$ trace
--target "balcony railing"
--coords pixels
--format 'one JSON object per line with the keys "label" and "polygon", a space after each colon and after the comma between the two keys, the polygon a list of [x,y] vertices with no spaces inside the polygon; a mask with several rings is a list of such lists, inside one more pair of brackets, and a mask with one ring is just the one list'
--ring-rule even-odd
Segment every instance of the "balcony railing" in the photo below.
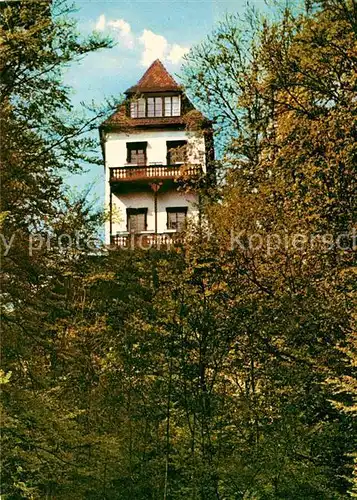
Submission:
{"label": "balcony railing", "polygon": [[138,248],[142,249],[159,248],[166,249],[179,246],[183,241],[183,236],[179,233],[163,233],[159,234],[149,233],[134,233],[130,234],[119,234],[111,236],[111,246],[128,249]]}
{"label": "balcony railing", "polygon": [[189,177],[198,177],[202,172],[201,165],[149,165],[147,166],[126,166],[110,168],[110,182],[123,182],[143,180],[166,180]]}

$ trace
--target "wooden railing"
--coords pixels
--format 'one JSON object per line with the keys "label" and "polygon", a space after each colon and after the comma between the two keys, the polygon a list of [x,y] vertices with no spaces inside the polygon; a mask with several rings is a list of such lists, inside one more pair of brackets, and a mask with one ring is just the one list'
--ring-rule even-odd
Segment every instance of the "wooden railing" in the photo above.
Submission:
{"label": "wooden railing", "polygon": [[116,182],[141,180],[150,179],[173,179],[183,177],[196,177],[201,174],[202,170],[200,165],[151,165],[149,166],[127,166],[110,168],[110,182]]}
{"label": "wooden railing", "polygon": [[183,241],[183,236],[179,233],[165,233],[161,234],[147,233],[134,233],[132,234],[119,234],[111,236],[111,244],[113,247],[117,247],[129,249],[138,248],[142,249],[159,248],[166,249],[172,247],[179,246]]}

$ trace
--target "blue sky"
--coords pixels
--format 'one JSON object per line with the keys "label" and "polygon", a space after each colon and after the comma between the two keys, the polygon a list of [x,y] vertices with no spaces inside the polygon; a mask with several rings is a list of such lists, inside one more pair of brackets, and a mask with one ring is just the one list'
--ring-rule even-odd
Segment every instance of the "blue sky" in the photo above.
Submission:
{"label": "blue sky", "polygon": [[[116,43],[115,47],[88,56],[80,63],[69,69],[65,76],[65,82],[73,88],[73,100],[78,103],[82,101],[99,103],[112,96],[120,97],[121,93],[136,82],[154,59],[160,58],[169,71],[177,78],[184,53],[201,41],[211,32],[217,22],[227,13],[245,12],[247,0],[93,0],[76,0],[78,11],[72,14],[78,20],[78,29],[82,34],[94,30],[111,36]],[[89,185],[93,185],[93,192],[98,204],[102,202],[104,190],[103,168],[94,165],[86,173],[67,179],[73,189],[82,189]],[[265,6],[265,0],[250,0],[249,4],[263,10]]]}

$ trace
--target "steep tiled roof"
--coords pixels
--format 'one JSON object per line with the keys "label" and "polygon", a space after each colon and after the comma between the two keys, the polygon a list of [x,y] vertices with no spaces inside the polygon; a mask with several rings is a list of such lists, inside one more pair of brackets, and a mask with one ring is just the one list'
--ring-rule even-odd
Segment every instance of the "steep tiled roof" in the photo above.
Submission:
{"label": "steep tiled roof", "polygon": [[182,89],[168,72],[159,59],[156,59],[151,65],[140,79],[137,84],[129,88],[126,92],[128,94],[132,93],[149,92],[179,91]]}
{"label": "steep tiled roof", "polygon": [[[166,128],[184,129],[187,125],[187,119],[191,111],[193,111],[194,107],[187,97],[182,91],[182,89],[175,81],[167,71],[160,61],[157,58],[148,69],[136,85],[126,91],[127,97],[124,101],[111,116],[102,123],[100,127],[106,129],[111,128],[124,131],[128,129],[155,128],[159,129]],[[130,101],[134,96],[131,94],[150,92],[156,92],[164,94],[165,91],[172,92],[181,93],[181,116],[146,117],[140,118],[133,118],[129,116],[128,109]],[[197,116],[205,120],[202,114],[196,111]]]}

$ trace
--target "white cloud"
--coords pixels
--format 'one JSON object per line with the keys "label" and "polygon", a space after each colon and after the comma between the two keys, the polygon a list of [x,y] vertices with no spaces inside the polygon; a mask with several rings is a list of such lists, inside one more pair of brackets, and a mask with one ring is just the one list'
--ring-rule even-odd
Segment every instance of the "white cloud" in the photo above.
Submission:
{"label": "white cloud", "polygon": [[180,45],[176,43],[170,44],[164,36],[155,33],[148,29],[144,29],[140,35],[135,35],[132,31],[130,24],[123,19],[106,20],[105,14],[101,14],[98,19],[95,26],[97,31],[102,31],[109,30],[114,38],[117,38],[119,45],[132,50],[136,44],[140,46],[142,50],[140,57],[140,63],[145,67],[149,66],[155,59],[159,59],[175,65],[179,63],[184,55],[189,51],[189,48]]}
{"label": "white cloud", "polygon": [[132,49],[134,46],[134,37],[132,33],[130,24],[123,19],[118,19],[116,20],[110,21],[107,23],[109,28],[111,28],[117,34],[119,41],[122,41],[125,47]]}
{"label": "white cloud", "polygon": [[110,21],[108,22],[108,26],[110,26],[114,28],[114,29],[118,29],[119,31],[122,35],[126,35],[130,34],[131,30],[130,24],[126,22],[126,21],[122,19],[117,19],[119,20]]}
{"label": "white cloud", "polygon": [[134,45],[134,37],[132,33],[130,24],[123,19],[119,19],[106,21],[105,15],[101,13],[94,28],[98,31],[103,31],[107,29],[111,31],[114,37],[115,37],[127,48],[133,49]]}
{"label": "white cloud", "polygon": [[189,48],[181,46],[177,44],[173,44],[167,57],[167,60],[173,64],[177,64],[183,57],[183,56],[189,52]]}
{"label": "white cloud", "polygon": [[158,35],[149,30],[144,29],[142,34],[138,40],[144,47],[141,58],[141,64],[146,67],[156,59],[158,58],[163,60],[168,49],[168,43],[166,39],[162,35]]}
{"label": "white cloud", "polygon": [[95,29],[98,31],[104,31],[106,23],[105,15],[103,13],[98,19],[96,25],[95,24]]}

